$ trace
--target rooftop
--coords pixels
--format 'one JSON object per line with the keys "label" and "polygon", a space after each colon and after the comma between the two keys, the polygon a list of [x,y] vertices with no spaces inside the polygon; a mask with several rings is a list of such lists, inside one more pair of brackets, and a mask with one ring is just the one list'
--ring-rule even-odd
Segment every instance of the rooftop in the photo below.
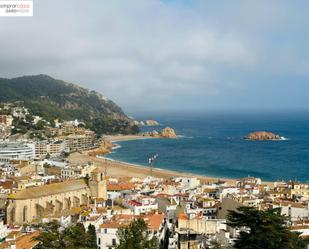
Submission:
{"label": "rooftop", "polygon": [[79,180],[74,180],[66,181],[58,183],[48,184],[36,187],[24,189],[8,196],[9,199],[19,200],[28,199],[38,198],[40,197],[58,194],[70,191],[74,191],[86,188],[88,187],[84,179],[77,179]]}
{"label": "rooftop", "polygon": [[164,220],[164,214],[159,214],[139,215],[125,215],[121,214],[123,215],[117,215],[113,216],[112,220],[107,223],[102,224],[100,227],[103,228],[120,228],[129,225],[132,220],[138,218],[143,219],[146,223],[147,224],[149,229],[154,230],[159,230],[160,227]]}

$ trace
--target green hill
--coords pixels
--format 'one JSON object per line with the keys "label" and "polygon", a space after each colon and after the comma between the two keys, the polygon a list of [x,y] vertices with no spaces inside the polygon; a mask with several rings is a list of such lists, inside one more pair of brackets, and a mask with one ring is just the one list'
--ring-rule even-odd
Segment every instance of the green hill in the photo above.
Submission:
{"label": "green hill", "polygon": [[19,102],[24,106],[30,110],[33,115],[38,115],[51,122],[56,118],[63,120],[72,120],[76,119],[84,121],[87,127],[95,131],[99,134],[107,133],[109,134],[118,133],[129,134],[138,132],[138,128],[133,123],[125,114],[120,107],[113,102],[97,92],[86,89],[71,83],[68,83],[61,80],[57,80],[47,75],[36,75],[34,76],[26,76],[10,79],[0,78],[0,102],[10,103]]}

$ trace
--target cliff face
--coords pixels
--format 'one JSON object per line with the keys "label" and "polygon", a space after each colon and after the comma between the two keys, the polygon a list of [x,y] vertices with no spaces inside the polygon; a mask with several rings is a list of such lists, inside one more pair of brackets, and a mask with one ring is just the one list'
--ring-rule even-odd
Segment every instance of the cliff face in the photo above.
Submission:
{"label": "cliff face", "polygon": [[250,140],[281,140],[281,136],[278,135],[270,132],[263,131],[259,131],[257,132],[253,132],[249,134],[245,137],[245,139]]}

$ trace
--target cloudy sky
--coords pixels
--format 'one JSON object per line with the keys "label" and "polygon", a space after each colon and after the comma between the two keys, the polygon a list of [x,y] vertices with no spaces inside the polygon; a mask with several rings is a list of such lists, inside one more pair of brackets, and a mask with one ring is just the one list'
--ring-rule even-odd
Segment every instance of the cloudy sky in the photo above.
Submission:
{"label": "cloudy sky", "polygon": [[122,106],[124,110],[130,113],[147,110],[156,111],[182,110],[251,109],[304,109],[309,107],[309,14],[309,1],[257,0],[232,1],[228,0],[99,0],[34,0],[34,17],[0,17],[0,76],[9,78],[24,75],[43,73],[99,91]]}

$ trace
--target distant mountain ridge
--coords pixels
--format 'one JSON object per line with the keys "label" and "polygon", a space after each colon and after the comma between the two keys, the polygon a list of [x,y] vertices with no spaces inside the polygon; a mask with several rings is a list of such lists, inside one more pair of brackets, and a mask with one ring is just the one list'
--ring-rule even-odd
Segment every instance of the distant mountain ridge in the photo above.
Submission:
{"label": "distant mountain ridge", "polygon": [[78,119],[84,121],[89,128],[95,130],[98,134],[109,133],[136,133],[138,129],[130,118],[128,118],[120,107],[110,100],[98,92],[89,90],[74,84],[55,79],[47,75],[35,75],[31,76],[24,76],[10,79],[0,78],[0,102],[16,102],[21,101],[23,106],[27,107],[34,115],[38,115],[51,122],[56,118],[63,120],[69,120]]}

